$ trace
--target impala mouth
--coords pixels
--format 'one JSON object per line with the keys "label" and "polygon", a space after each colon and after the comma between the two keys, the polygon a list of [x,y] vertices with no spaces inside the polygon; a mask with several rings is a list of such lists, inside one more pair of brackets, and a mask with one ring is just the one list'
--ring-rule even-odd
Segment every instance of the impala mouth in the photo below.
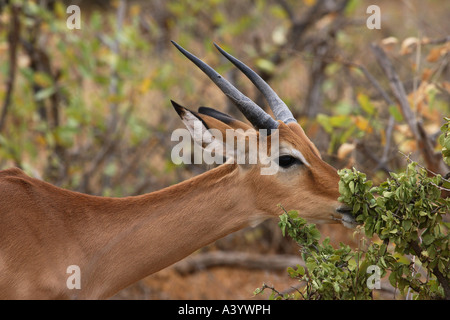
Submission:
{"label": "impala mouth", "polygon": [[355,228],[359,223],[356,222],[355,218],[352,213],[352,209],[346,205],[342,205],[336,209],[336,211],[339,215],[339,217],[333,216],[333,220],[341,222],[345,227],[350,228]]}

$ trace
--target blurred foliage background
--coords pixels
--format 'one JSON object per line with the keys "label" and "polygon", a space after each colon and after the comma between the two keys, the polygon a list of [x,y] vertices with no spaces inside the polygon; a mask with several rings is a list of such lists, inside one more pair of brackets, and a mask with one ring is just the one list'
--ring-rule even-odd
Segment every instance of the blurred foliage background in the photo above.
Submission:
{"label": "blurred foliage background", "polygon": [[[389,171],[398,171],[406,166],[405,154],[435,172],[445,175],[449,170],[438,153],[440,128],[450,111],[450,29],[448,1],[286,0],[125,1],[104,1],[2,0],[0,4],[0,169],[18,166],[31,175],[61,187],[91,194],[107,196],[131,196],[154,191],[189,178],[210,168],[200,165],[175,166],[170,160],[172,130],[183,126],[170,104],[170,98],[194,110],[204,104],[243,119],[221,92],[170,44],[173,39],[215,68],[265,109],[265,102],[250,84],[217,53],[212,44],[216,42],[257,71],[285,101],[323,155],[324,159],[338,169],[353,166],[375,181],[384,179]],[[202,270],[186,277],[169,268],[122,292],[117,298],[251,298],[253,290],[269,277],[273,281],[288,281],[283,270],[278,278],[271,278],[277,272],[236,269],[226,267]],[[276,221],[268,221],[254,229],[242,230],[200,251],[257,252],[266,257],[297,252],[295,245],[282,238]],[[335,242],[352,242],[351,232],[339,226],[321,226],[321,231]],[[370,4],[377,4],[381,10],[381,30],[367,28],[366,21],[371,14],[365,11]],[[81,29],[68,29],[66,22],[71,14],[65,11],[73,3],[81,8]]]}

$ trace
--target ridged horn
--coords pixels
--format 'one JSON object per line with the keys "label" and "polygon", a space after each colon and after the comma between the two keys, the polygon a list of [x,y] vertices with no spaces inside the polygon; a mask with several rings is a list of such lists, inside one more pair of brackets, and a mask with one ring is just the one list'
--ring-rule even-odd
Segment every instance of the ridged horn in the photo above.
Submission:
{"label": "ridged horn", "polygon": [[213,44],[219,51],[223,55],[237,67],[243,74],[249,78],[256,87],[263,95],[268,103],[274,114],[277,120],[280,120],[287,124],[291,122],[297,122],[288,107],[268,84],[255,72],[242,62],[228,53],[215,43]]}
{"label": "ridged horn", "polygon": [[243,94],[228,81],[219,74],[212,68],[194,55],[189,52],[173,41],[170,42],[185,56],[201,69],[217,86],[238,108],[256,129],[276,129],[279,123],[275,120],[254,102]]}

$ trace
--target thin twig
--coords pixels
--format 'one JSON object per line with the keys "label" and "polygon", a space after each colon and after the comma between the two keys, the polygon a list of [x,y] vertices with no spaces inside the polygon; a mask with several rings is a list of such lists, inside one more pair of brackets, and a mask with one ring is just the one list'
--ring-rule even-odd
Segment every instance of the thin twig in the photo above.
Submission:
{"label": "thin twig", "polygon": [[417,126],[417,121],[415,116],[410,107],[409,103],[407,99],[407,95],[403,85],[398,76],[391,62],[382,48],[376,44],[372,42],[371,47],[373,52],[380,66],[386,75],[389,81],[390,86],[401,108],[403,115],[413,134],[416,140],[421,140]]}
{"label": "thin twig", "polygon": [[420,44],[423,45],[436,45],[443,44],[449,42],[450,42],[450,35],[449,35],[442,38],[434,39],[425,38],[421,39]]}
{"label": "thin twig", "polygon": [[434,170],[442,172],[446,171],[446,166],[441,158],[434,152],[433,143],[426,133],[421,122],[417,120],[416,116],[410,106],[405,89],[393,65],[382,48],[373,42],[371,46],[373,52],[380,66],[388,79],[392,91],[400,107],[404,118],[409,127],[418,146],[428,166]]}
{"label": "thin twig", "polygon": [[[363,73],[366,78],[384,99],[388,107],[395,105],[395,103],[388,94],[382,87],[375,77],[371,74],[365,66],[353,62],[340,60],[336,62],[338,62],[345,66],[349,67],[353,67],[359,69]],[[387,126],[386,131],[386,140],[382,156],[379,160],[375,171],[380,169],[386,171],[384,172],[389,172],[390,170],[387,165],[392,138],[393,129],[395,124],[394,116],[390,115]]]}
{"label": "thin twig", "polygon": [[[126,0],[121,0],[117,10],[116,36],[112,43],[109,46],[110,50],[117,56],[120,56],[119,36],[122,31],[123,27],[123,22],[125,17],[126,7]],[[110,105],[110,115],[108,127],[108,134],[115,132],[117,126],[118,120],[118,105],[114,98]],[[111,65],[111,73],[109,90],[109,94],[114,97],[118,95],[119,85],[120,80],[116,65]]]}
{"label": "thin twig", "polygon": [[[423,166],[418,163],[416,165],[425,170],[429,173],[435,176],[436,176],[440,175],[442,180],[446,181],[446,182],[450,183],[450,180],[447,179],[441,175],[436,173],[429,169]],[[407,155],[400,151],[397,151],[405,157],[408,162],[413,162],[409,155]],[[438,186],[433,183],[431,183],[441,189],[446,191],[450,191],[450,189],[447,189],[443,187]]]}
{"label": "thin twig", "polygon": [[9,57],[9,72],[7,81],[6,86],[6,93],[0,117],[0,133],[3,129],[6,121],[6,117],[11,104],[12,97],[16,75],[17,63],[17,49],[19,41],[20,35],[20,21],[19,17],[20,9],[17,5],[11,5],[11,15],[10,30],[8,35]]}
{"label": "thin twig", "polygon": [[[447,276],[442,273],[436,265],[432,270],[438,281],[442,286],[444,290],[444,299],[449,300],[450,300],[450,284]],[[410,247],[412,248],[415,254],[419,259],[420,261],[421,252],[422,254],[422,249],[419,243],[414,241],[410,241],[412,242],[409,242]]]}

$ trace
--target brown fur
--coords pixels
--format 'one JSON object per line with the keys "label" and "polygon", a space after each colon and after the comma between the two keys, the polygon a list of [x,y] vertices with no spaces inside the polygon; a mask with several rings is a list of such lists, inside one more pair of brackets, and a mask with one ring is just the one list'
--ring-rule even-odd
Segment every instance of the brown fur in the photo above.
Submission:
{"label": "brown fur", "polygon": [[[272,176],[263,176],[259,174],[260,165],[248,166],[225,164],[191,179],[159,191],[136,197],[115,198],[97,197],[66,190],[28,176],[16,168],[0,171],[0,299],[106,298],[134,282],[174,263],[200,248],[255,221],[270,217],[275,217],[283,212],[276,206],[281,203],[285,209],[297,209],[302,216],[315,222],[336,223],[335,219],[340,217],[336,210],[340,205],[338,201],[338,178],[336,170],[321,160],[320,155],[298,124],[279,124],[280,142],[300,151],[312,166],[301,166],[289,172],[280,172]],[[236,120],[227,124],[207,115],[197,114],[208,127],[221,130],[241,128],[250,129],[248,125]],[[69,276],[66,272],[68,265],[78,265],[81,270],[81,289],[68,289],[65,282]],[[185,114],[183,110],[178,110],[181,117]]]}

